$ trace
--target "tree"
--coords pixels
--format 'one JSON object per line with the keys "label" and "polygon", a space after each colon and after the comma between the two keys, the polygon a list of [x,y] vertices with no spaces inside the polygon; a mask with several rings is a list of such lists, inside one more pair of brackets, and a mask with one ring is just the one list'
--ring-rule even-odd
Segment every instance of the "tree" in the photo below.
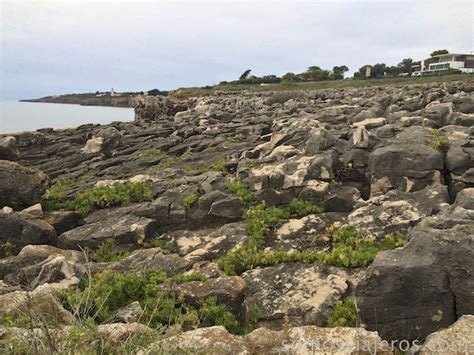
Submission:
{"label": "tree", "polygon": [[449,51],[445,49],[440,49],[442,50],[437,50],[433,51],[430,55],[431,57],[444,54],[449,54]]}
{"label": "tree", "polygon": [[247,79],[251,72],[251,69],[247,69],[240,77],[239,80],[243,80]]}
{"label": "tree", "polygon": [[287,81],[285,82],[294,81],[298,81],[298,79],[297,75],[291,72],[289,72],[282,76],[282,81]]}
{"label": "tree", "polygon": [[343,65],[341,66],[334,66],[333,69],[333,73],[331,78],[335,80],[340,80],[344,79],[344,73],[348,71],[349,69],[347,66]]}
{"label": "tree", "polygon": [[397,66],[401,69],[403,73],[408,73],[410,76],[412,73],[412,65],[414,64],[413,59],[409,58],[405,58],[407,59],[403,59]]}

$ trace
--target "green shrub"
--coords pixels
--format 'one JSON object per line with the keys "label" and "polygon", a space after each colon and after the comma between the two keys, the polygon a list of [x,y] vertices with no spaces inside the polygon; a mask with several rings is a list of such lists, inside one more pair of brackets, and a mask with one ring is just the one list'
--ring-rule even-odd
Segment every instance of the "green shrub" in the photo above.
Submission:
{"label": "green shrub", "polygon": [[124,205],[131,203],[150,201],[153,196],[151,188],[151,184],[139,182],[125,182],[109,186],[97,186],[79,193],[75,197],[68,205],[69,208],[75,210],[83,216],[87,216],[91,211],[97,208],[103,208]]}
{"label": "green shrub", "polygon": [[131,254],[127,252],[118,252],[115,250],[117,246],[113,239],[109,239],[102,243],[97,250],[92,250],[86,246],[86,252],[88,255],[90,260],[96,262],[112,262],[119,261],[129,256]]}
{"label": "green shrub", "polygon": [[309,201],[305,201],[295,198],[294,198],[287,207],[289,212],[291,215],[304,216],[311,214],[322,213],[322,209],[315,205],[311,202]]}
{"label": "green shrub", "polygon": [[182,159],[182,157],[174,156],[170,157],[168,157],[164,159],[158,164],[158,168],[164,168],[162,169],[170,168],[178,164]]}
{"label": "green shrub", "polygon": [[226,170],[225,165],[227,164],[227,160],[224,158],[223,158],[219,160],[211,166],[209,168],[210,171],[222,172],[226,172]]}
{"label": "green shrub", "polygon": [[433,138],[426,143],[434,149],[442,151],[447,151],[449,147],[449,144],[442,132],[437,129],[431,129],[430,132]]}
{"label": "green shrub", "polygon": [[271,228],[281,221],[290,217],[289,213],[283,209],[275,207],[266,207],[264,201],[255,206],[248,209],[245,214],[246,226],[246,231],[249,237],[249,243],[250,245],[258,248],[262,246],[265,236]]}
{"label": "green shrub", "polygon": [[66,195],[68,191],[74,184],[74,180],[72,179],[62,180],[64,179],[58,179],[49,189],[48,196],[43,202],[43,206],[48,210],[56,210],[68,207],[68,202],[66,199]]}
{"label": "green shrub", "polygon": [[354,268],[366,266],[372,263],[377,253],[382,250],[392,249],[404,245],[404,239],[400,234],[394,235],[390,234],[386,235],[382,241],[377,242],[360,235],[353,226],[347,226],[334,231],[332,237],[332,248],[328,251],[322,251],[310,249],[288,252],[282,249],[264,251],[260,249],[259,245],[255,243],[249,243],[231,251],[217,260],[219,267],[228,275],[239,275],[245,271],[259,267],[266,267],[286,262],[318,263],[349,268]]}
{"label": "green shrub", "polygon": [[200,303],[200,307],[199,314],[200,325],[206,327],[217,325],[223,326],[230,332],[237,335],[240,331],[240,326],[236,318],[233,313],[228,310],[224,305],[217,303],[217,299],[214,297],[212,297]]}
{"label": "green shrub", "polygon": [[160,248],[163,253],[166,254],[171,253],[171,250],[172,252],[174,246],[172,242],[161,239],[158,237],[156,237],[150,242],[145,243],[144,247],[147,248]]}
{"label": "green shrub", "polygon": [[227,186],[230,192],[231,192],[235,194],[239,197],[241,201],[247,204],[251,203],[253,199],[252,193],[251,193],[249,184],[243,181],[239,180],[231,180],[233,181],[228,181]]}
{"label": "green shrub", "polygon": [[200,197],[201,196],[199,192],[195,192],[191,194],[184,197],[183,202],[186,207],[190,208],[196,203],[199,201]]}
{"label": "green shrub", "polygon": [[81,319],[91,318],[98,323],[110,322],[114,311],[134,301],[139,301],[144,311],[141,319],[143,323],[156,327],[168,326],[174,324],[180,324],[184,326],[201,324],[206,326],[223,325],[230,331],[236,333],[240,332],[241,328],[234,315],[222,305],[217,303],[216,299],[203,300],[199,305],[195,306],[187,304],[183,297],[175,297],[167,293],[168,287],[161,287],[165,282],[182,283],[193,281],[204,281],[208,278],[203,273],[180,274],[169,277],[163,272],[155,270],[146,272],[142,274],[125,274],[118,272],[107,270],[97,274],[92,277],[81,280],[80,286],[75,290],[62,290],[60,294],[64,307],[72,312]]}
{"label": "green shrub", "polygon": [[334,304],[328,319],[328,327],[357,327],[357,309],[354,302],[352,298],[349,297],[343,300],[339,300]]}

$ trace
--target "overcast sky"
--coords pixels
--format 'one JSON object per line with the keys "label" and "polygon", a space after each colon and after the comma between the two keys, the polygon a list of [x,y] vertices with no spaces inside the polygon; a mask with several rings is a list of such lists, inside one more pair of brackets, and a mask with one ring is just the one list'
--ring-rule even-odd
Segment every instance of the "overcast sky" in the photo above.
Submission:
{"label": "overcast sky", "polygon": [[445,48],[453,52],[469,52],[473,50],[473,1],[383,1],[243,2],[234,1],[206,2],[197,1],[187,2],[65,2],[6,2],[1,0],[1,44],[0,81],[2,98],[20,98],[77,92],[87,92],[99,90],[138,91],[154,88],[169,89],[185,86],[208,85],[237,78],[245,70],[250,68],[255,75],[275,74],[281,75],[287,72],[303,72],[310,64],[330,69],[335,65],[347,65],[352,72],[365,64],[380,62],[395,64],[408,56],[418,61],[436,49]]}

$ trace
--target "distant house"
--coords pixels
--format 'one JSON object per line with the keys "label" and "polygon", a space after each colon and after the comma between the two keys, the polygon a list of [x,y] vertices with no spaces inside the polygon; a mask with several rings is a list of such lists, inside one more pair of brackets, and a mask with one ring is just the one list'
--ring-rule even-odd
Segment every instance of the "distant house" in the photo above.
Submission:
{"label": "distant house", "polygon": [[416,65],[412,67],[413,73],[414,76],[418,76],[430,74],[434,72],[441,71],[449,69],[455,69],[459,70],[464,73],[474,73],[474,54],[460,54],[451,53],[445,54],[438,55],[422,60],[420,65]]}

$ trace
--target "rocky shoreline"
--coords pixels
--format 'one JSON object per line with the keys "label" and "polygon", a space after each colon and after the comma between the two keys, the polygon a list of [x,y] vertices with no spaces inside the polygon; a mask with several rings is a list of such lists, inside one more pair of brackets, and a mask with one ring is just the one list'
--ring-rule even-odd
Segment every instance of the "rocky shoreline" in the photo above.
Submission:
{"label": "rocky shoreline", "polygon": [[74,104],[86,106],[99,106],[122,107],[126,107],[133,108],[133,101],[135,96],[126,95],[122,96],[112,96],[108,95],[92,96],[87,96],[79,94],[77,95],[71,95],[55,96],[47,97],[36,99],[24,99],[19,102],[47,103]]}
{"label": "rocky shoreline", "polygon": [[[0,293],[0,348],[14,352],[28,347],[46,352],[51,348],[99,349],[93,339],[112,346],[106,352],[157,353],[186,351],[222,354],[299,353],[323,353],[321,344],[343,345],[342,353],[396,353],[388,342],[416,344],[411,351],[429,354],[448,343],[467,353],[474,351],[474,121],[474,86],[471,78],[461,81],[400,86],[271,92],[218,92],[197,98],[138,96],[129,103],[135,107],[135,121],[57,130],[49,129],[0,136]],[[141,344],[127,350],[119,347],[138,336]],[[84,308],[83,299],[93,300]],[[157,307],[150,314],[150,303]]]}

